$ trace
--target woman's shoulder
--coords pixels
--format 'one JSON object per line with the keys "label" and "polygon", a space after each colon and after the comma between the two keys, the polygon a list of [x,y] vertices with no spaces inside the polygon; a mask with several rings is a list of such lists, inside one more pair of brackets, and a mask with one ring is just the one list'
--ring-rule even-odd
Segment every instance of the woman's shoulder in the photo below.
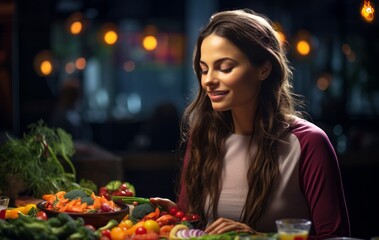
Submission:
{"label": "woman's shoulder", "polygon": [[314,123],[307,120],[303,118],[295,117],[292,122],[291,125],[290,132],[296,136],[299,140],[304,141],[329,141],[329,139],[325,131]]}

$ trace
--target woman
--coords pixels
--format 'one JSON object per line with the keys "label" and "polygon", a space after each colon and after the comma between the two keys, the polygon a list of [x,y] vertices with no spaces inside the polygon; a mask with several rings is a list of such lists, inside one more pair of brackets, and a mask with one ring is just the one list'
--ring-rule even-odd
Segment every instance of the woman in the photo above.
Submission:
{"label": "woman", "polygon": [[[194,53],[194,69],[199,81],[200,88],[197,96],[186,110],[183,118],[186,127],[184,131],[189,138],[181,178],[181,186],[177,206],[182,209],[201,214],[207,233],[216,234],[230,231],[265,232],[276,232],[275,220],[282,218],[305,218],[312,221],[311,237],[320,239],[336,236],[350,236],[349,222],[338,163],[334,150],[326,134],[313,124],[303,119],[295,109],[295,101],[290,82],[292,74],[283,46],[268,19],[247,9],[220,12],[213,15],[208,25],[201,31]],[[151,198],[151,202],[168,208],[177,205],[168,199]]]}

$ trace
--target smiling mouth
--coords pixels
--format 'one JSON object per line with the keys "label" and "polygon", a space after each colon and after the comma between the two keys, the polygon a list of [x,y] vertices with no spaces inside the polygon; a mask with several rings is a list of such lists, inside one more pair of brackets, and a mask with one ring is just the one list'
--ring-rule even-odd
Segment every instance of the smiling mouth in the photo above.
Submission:
{"label": "smiling mouth", "polygon": [[224,95],[228,93],[228,91],[214,91],[210,92],[211,97],[212,96],[215,96]]}

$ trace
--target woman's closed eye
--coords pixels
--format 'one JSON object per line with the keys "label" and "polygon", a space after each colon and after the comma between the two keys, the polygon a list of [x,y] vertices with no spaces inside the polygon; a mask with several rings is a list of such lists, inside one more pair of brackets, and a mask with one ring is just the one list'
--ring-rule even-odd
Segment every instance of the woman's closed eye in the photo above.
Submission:
{"label": "woman's closed eye", "polygon": [[234,69],[231,67],[229,68],[221,68],[220,71],[224,73],[229,73]]}
{"label": "woman's closed eye", "polygon": [[206,75],[208,72],[208,70],[206,69],[204,70],[200,70],[201,75]]}

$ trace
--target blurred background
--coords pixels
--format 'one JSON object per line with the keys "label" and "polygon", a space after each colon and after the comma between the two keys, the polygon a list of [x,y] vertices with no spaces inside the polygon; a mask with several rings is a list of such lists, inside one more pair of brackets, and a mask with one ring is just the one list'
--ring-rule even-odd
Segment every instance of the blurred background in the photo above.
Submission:
{"label": "blurred background", "polygon": [[367,238],[379,234],[379,193],[377,176],[379,168],[379,136],[378,132],[379,106],[379,77],[377,58],[379,54],[379,25],[377,17],[378,0],[326,0],[310,1],[290,0],[286,1],[272,0],[182,0],[141,0],[137,1],[121,0],[0,0],[0,129],[3,141],[6,134],[22,136],[28,125],[42,119],[51,126],[64,128],[72,135],[76,144],[77,152],[74,159],[80,176],[91,179],[100,185],[111,179],[123,179],[135,184],[139,196],[162,196],[174,199],[175,194],[173,190],[182,152],[179,146],[179,126],[181,114],[196,88],[191,63],[193,47],[199,30],[215,11],[242,8],[250,8],[269,17],[274,22],[276,29],[289,44],[288,55],[294,67],[294,87],[296,92],[304,96],[307,104],[305,110],[316,124],[327,132],[339,156],[347,201],[351,220],[353,237]]}

